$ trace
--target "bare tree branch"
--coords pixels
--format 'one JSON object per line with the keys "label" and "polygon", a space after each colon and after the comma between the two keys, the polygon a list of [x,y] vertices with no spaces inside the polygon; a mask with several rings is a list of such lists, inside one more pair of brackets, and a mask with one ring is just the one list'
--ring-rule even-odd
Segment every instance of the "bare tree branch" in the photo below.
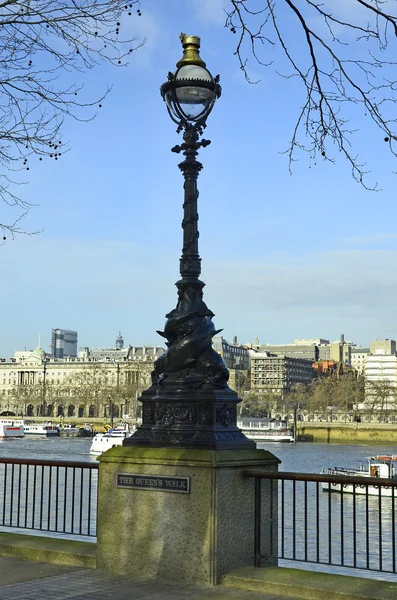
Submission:
{"label": "bare tree branch", "polygon": [[[230,0],[230,8],[226,13],[225,26],[238,36],[235,53],[246,79],[251,83],[248,66],[250,55],[261,65],[270,66],[275,60],[264,60],[262,46],[281,49],[290,67],[290,72],[281,75],[287,79],[297,78],[301,84],[304,96],[302,106],[299,110],[288,149],[290,169],[299,151],[307,152],[314,161],[318,156],[327,161],[336,162],[335,149],[348,161],[353,177],[367,189],[377,189],[377,184],[367,184],[368,167],[357,157],[353,143],[358,127],[353,124],[351,106],[355,108],[354,114],[371,120],[379,130],[392,155],[397,157],[397,136],[396,99],[397,79],[395,73],[397,65],[397,15],[390,13],[392,3],[385,0],[354,0],[344,3],[337,3],[329,0]],[[292,22],[294,29],[293,40],[289,29]],[[300,43],[297,51],[296,40]]]}
{"label": "bare tree branch", "polygon": [[30,209],[32,205],[17,196],[12,190],[20,181],[8,177],[8,173],[29,170],[36,160],[40,161],[46,158],[57,160],[70,148],[62,138],[64,119],[70,117],[80,121],[88,121],[94,118],[111,88],[105,88],[99,98],[89,99],[85,96],[82,83],[75,83],[75,73],[82,73],[105,62],[119,66],[125,66],[129,55],[145,42],[122,32],[127,20],[134,15],[140,16],[140,0],[10,0],[3,0],[0,4],[0,199],[16,209],[17,216],[10,223],[0,218],[0,245],[8,237],[23,233],[20,222]]}

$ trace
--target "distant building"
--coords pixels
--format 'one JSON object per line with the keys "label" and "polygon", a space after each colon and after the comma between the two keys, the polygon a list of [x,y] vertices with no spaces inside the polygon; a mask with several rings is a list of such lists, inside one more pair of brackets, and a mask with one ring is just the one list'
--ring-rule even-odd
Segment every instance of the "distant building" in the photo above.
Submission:
{"label": "distant building", "polygon": [[317,377],[322,377],[331,376],[337,373],[338,365],[341,363],[338,363],[332,359],[328,360],[321,360],[314,362],[312,366],[313,370]]}
{"label": "distant building", "polygon": [[298,383],[308,383],[313,380],[314,372],[312,366],[312,360],[301,358],[291,357],[279,355],[272,355],[267,352],[260,352],[250,351],[251,363],[251,390],[260,392],[262,391],[283,395],[291,390]]}
{"label": "distant building", "polygon": [[374,355],[370,354],[366,357],[364,373],[366,383],[365,398],[365,404],[370,405],[374,405],[378,408],[383,409],[395,408],[395,399],[397,384],[397,356],[394,354],[378,354]]}
{"label": "distant building", "polygon": [[275,345],[261,345],[259,348],[260,352],[267,352],[271,354],[276,354],[276,355],[309,360],[313,362],[318,360],[319,356],[318,347],[316,344],[312,343],[305,344],[301,343],[293,343],[295,344]]}
{"label": "distant building", "polygon": [[249,370],[250,358],[247,347],[237,344],[237,338],[233,338],[235,343],[231,344],[224,339],[223,336],[215,336],[212,341],[213,343],[213,347],[222,357],[228,369],[243,370]]}
{"label": "distant building", "polygon": [[370,342],[370,354],[375,355],[392,355],[396,354],[396,341],[388,339],[382,340],[376,340]]}
{"label": "distant building", "polygon": [[351,349],[351,365],[359,375],[363,375],[367,358],[370,352],[369,348],[363,348],[357,347]]}
{"label": "distant building", "polygon": [[318,346],[318,359],[324,361],[331,360],[331,347],[329,343],[326,344]]}
{"label": "distant building", "polygon": [[[149,357],[149,353],[138,353],[134,359],[123,362],[95,361],[86,354],[83,358],[49,358],[41,347],[31,351],[16,352],[13,360],[0,362],[0,412],[10,411],[17,415],[33,417],[39,416],[54,417],[107,417],[109,413],[109,394],[113,393],[114,403],[114,417],[120,417],[134,408],[133,414],[136,415],[137,397],[150,385],[153,362]],[[69,392],[76,386],[73,395]],[[124,390],[122,394],[117,394],[120,389]]]}
{"label": "distant building", "polygon": [[339,342],[338,340],[329,344],[330,350],[330,359],[340,363],[344,363],[346,365],[351,365],[351,350],[354,345],[352,342],[345,341],[344,334],[341,334]]}
{"label": "distant building", "polygon": [[13,362],[20,362],[32,360],[41,363],[46,359],[47,355],[41,347],[37,347],[37,348],[33,350],[15,351],[14,356]]}
{"label": "distant building", "polygon": [[164,353],[164,349],[156,346],[143,346],[135,347],[130,345],[126,348],[104,348],[82,349],[79,354],[80,357],[86,356],[89,360],[114,362],[130,360],[149,361],[153,362]]}
{"label": "distant building", "polygon": [[306,346],[313,345],[319,346],[322,345],[326,345],[330,343],[329,340],[321,338],[316,338],[314,339],[295,339],[294,341],[294,345],[308,345]]}
{"label": "distant building", "polygon": [[388,381],[395,386],[397,385],[397,357],[394,355],[368,355],[366,359],[365,372],[365,377],[368,382],[379,381]]}
{"label": "distant building", "polygon": [[124,342],[123,338],[121,334],[121,332],[119,332],[119,334],[117,338],[116,339],[116,343],[115,345],[116,349],[120,350],[124,348]]}
{"label": "distant building", "polygon": [[309,339],[295,339],[293,344],[275,345],[268,344],[259,346],[258,350],[292,358],[298,358],[310,360],[313,362],[334,360],[336,362],[342,362],[346,365],[350,365],[351,359],[351,349],[355,345],[351,342],[346,342],[342,333],[340,341],[330,343],[329,340],[321,338]]}
{"label": "distant building", "polygon": [[239,344],[236,336],[234,336],[232,345],[221,336],[215,336],[212,341],[214,350],[216,350],[222,357],[229,372],[229,377],[228,384],[230,388],[241,394],[250,387],[249,374],[250,358],[248,348]]}
{"label": "distant building", "polygon": [[68,357],[77,357],[77,351],[78,335],[76,331],[67,330],[59,329],[52,329],[51,342],[51,355],[52,357],[60,359]]}

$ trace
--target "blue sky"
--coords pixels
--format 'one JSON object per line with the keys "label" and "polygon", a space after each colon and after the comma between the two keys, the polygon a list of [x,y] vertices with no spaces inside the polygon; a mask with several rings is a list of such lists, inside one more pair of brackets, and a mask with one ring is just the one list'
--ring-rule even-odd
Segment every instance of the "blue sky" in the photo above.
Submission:
{"label": "blue sky", "polygon": [[352,179],[349,167],[340,155],[335,166],[300,156],[290,175],[286,154],[301,101],[296,83],[276,76],[276,66],[266,69],[252,62],[252,75],[262,80],[256,85],[247,84],[233,55],[235,37],[224,28],[223,0],[143,0],[142,15],[129,20],[131,31],[148,39],[144,47],[132,55],[128,68],[100,67],[84,76],[85,90],[94,97],[109,84],[114,86],[95,120],[86,124],[66,121],[64,135],[73,148],[58,161],[32,161],[29,184],[18,190],[24,199],[37,205],[23,222],[26,229],[44,231],[37,237],[20,236],[0,248],[3,282],[1,298],[2,329],[0,356],[9,357],[17,350],[36,347],[40,334],[42,347],[49,349],[51,329],[55,327],[78,330],[80,346],[113,346],[119,330],[128,345],[162,344],[156,329],[163,330],[166,315],[175,305],[182,236],[180,225],[182,219],[183,183],[176,156],[169,149],[181,141],[158,90],[181,56],[180,32],[201,36],[201,55],[214,75],[220,73],[223,92],[210,117],[205,135],[213,143],[199,154],[204,167],[199,179],[200,249],[206,302],[216,315],[214,321],[229,341],[235,334],[242,343],[252,342],[257,335],[261,343],[284,343],[305,337],[346,338],[366,346],[372,338],[397,338],[394,304],[397,288],[396,176],[391,173],[396,168],[380,140],[383,135],[357,116],[356,146],[383,190],[376,193],[365,190]]}

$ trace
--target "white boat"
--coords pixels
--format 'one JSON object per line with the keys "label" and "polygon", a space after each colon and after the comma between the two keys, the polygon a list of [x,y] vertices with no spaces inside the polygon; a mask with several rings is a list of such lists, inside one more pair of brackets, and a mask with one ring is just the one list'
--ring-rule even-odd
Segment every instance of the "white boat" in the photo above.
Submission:
{"label": "white boat", "polygon": [[134,432],[135,428],[131,428],[128,424],[124,424],[119,426],[112,429],[105,433],[99,433],[94,436],[92,442],[90,449],[90,455],[100,455],[107,450],[114,447],[118,446],[122,446],[124,440],[128,437]]}
{"label": "white boat", "polygon": [[387,479],[397,482],[396,472],[394,463],[397,462],[397,455],[384,456],[378,455],[367,459],[367,465],[362,465],[357,469],[350,469],[338,467],[331,467],[322,471],[322,474],[340,476],[357,477],[358,481],[357,484],[346,484],[330,482],[322,482],[321,484],[324,491],[336,492],[341,493],[342,489],[344,493],[365,495],[365,494],[378,496],[380,491],[381,496],[392,496],[394,491],[394,495],[397,499],[397,487],[381,487],[369,484],[363,484],[359,482],[360,478],[364,477],[376,479],[378,478]]}
{"label": "white boat", "polygon": [[7,438],[22,438],[24,435],[24,428],[23,421],[19,419],[0,419],[0,439]]}
{"label": "white boat", "polygon": [[26,420],[24,423],[24,431],[25,435],[30,435],[52,437],[60,435],[59,427],[52,422],[42,423],[34,423],[33,421]]}
{"label": "white boat", "polygon": [[259,442],[278,442],[295,443],[295,438],[293,428],[288,427],[286,421],[269,418],[257,418],[245,417],[237,419],[237,425],[247,437],[249,439]]}

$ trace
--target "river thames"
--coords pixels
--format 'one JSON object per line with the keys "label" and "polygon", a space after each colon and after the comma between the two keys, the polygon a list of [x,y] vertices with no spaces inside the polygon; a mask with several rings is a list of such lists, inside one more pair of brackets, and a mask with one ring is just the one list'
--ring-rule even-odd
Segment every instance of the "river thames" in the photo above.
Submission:
{"label": "river thames", "polygon": [[[397,448],[393,445],[363,445],[304,443],[293,444],[275,443],[258,444],[258,448],[265,448],[274,454],[282,461],[279,467],[280,470],[312,473],[318,473],[325,468],[335,466],[353,468],[366,463],[366,458],[375,455],[387,455],[397,453]],[[25,437],[21,439],[0,440],[0,458],[25,458],[45,460],[95,461],[96,457],[89,454],[91,438],[58,437],[54,438]]]}

